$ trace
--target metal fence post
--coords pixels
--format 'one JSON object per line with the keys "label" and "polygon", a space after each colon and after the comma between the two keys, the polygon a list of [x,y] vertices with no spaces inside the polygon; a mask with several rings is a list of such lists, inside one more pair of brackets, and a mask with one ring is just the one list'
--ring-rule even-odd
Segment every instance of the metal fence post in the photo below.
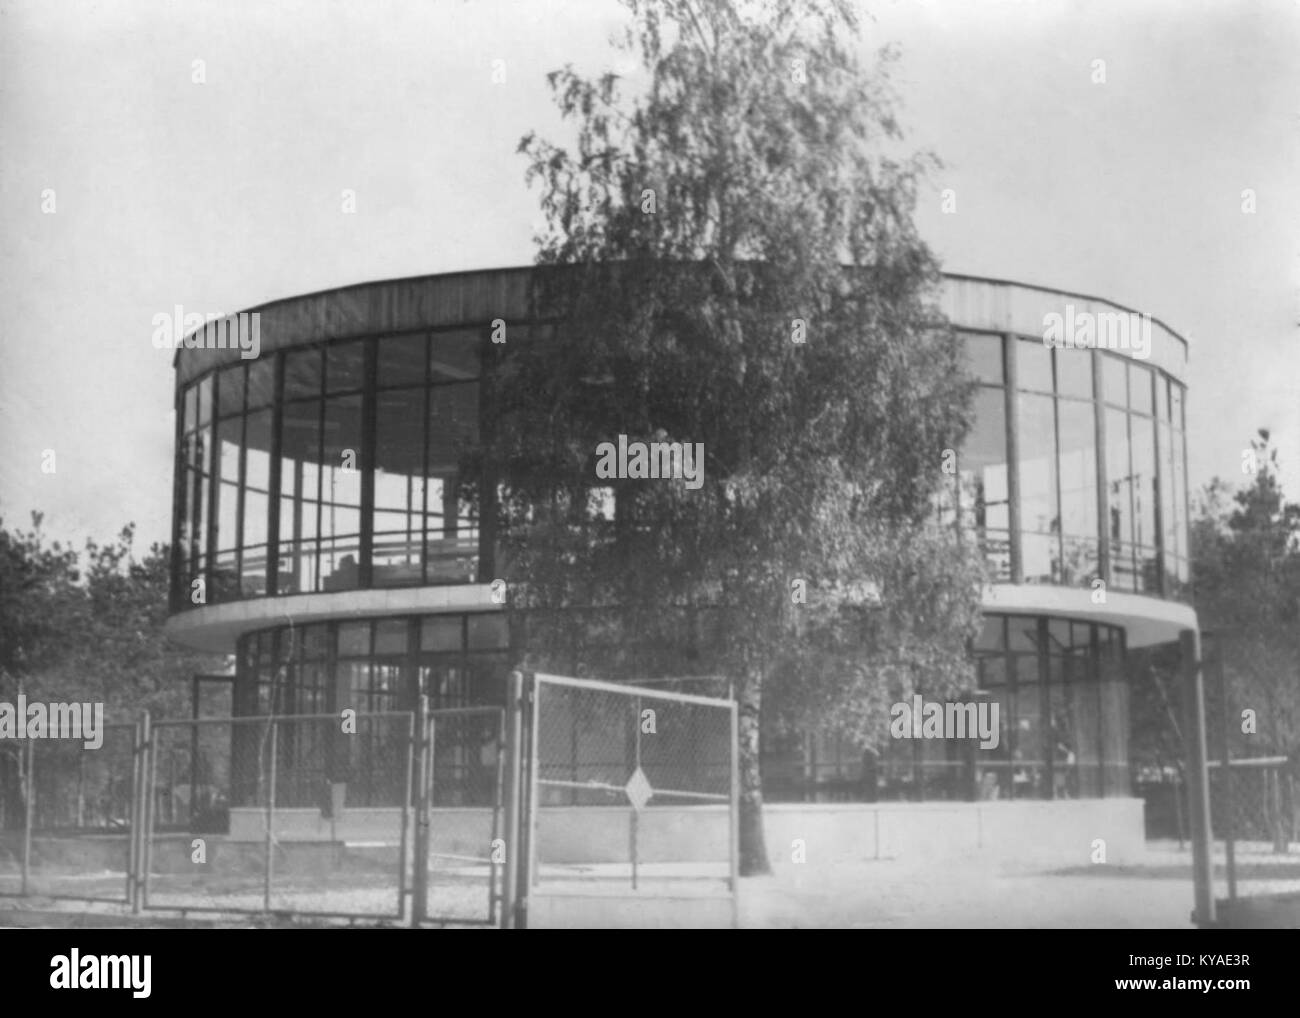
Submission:
{"label": "metal fence post", "polygon": [[412,927],[418,927],[426,918],[428,911],[428,894],[429,832],[430,815],[429,810],[429,719],[427,694],[419,696],[415,722],[415,740],[416,756],[414,769],[418,777],[418,785],[415,791],[416,809],[413,844],[412,861],[413,868],[411,922]]}
{"label": "metal fence post", "polygon": [[32,828],[34,816],[34,799],[35,793],[34,770],[34,740],[28,736],[25,747],[26,767],[25,813],[21,894],[26,897],[29,893],[30,861],[32,842]]}
{"label": "metal fence post", "polygon": [[265,847],[264,911],[271,911],[271,894],[273,870],[274,830],[274,810],[275,800],[277,744],[278,723],[273,717],[270,721],[269,760],[269,774],[267,788]]}
{"label": "metal fence post", "polygon": [[399,842],[397,914],[400,918],[404,913],[407,891],[406,868],[408,839],[411,835],[411,813],[413,796],[418,794],[413,778],[413,770],[418,764],[418,746],[420,738],[418,731],[418,714],[410,714],[407,719],[408,730],[406,744],[404,788],[401,808]]}
{"label": "metal fence post", "polygon": [[133,729],[132,758],[132,780],[128,840],[128,870],[126,882],[127,900],[134,914],[140,914],[140,849],[142,810],[141,805],[143,770],[143,738],[144,714]]}
{"label": "metal fence post", "polygon": [[1189,808],[1193,857],[1193,874],[1195,894],[1195,909],[1193,920],[1200,926],[1215,924],[1216,914],[1212,880],[1212,838],[1206,751],[1206,726],[1203,671],[1200,650],[1200,634],[1195,630],[1187,629],[1180,632],[1180,641],[1188,724],[1187,741]]}
{"label": "metal fence post", "polygon": [[541,682],[534,672],[525,684],[522,703],[525,714],[527,749],[526,753],[527,765],[524,789],[525,823],[521,824],[524,875],[518,902],[518,928],[527,928],[529,900],[537,880],[537,849],[540,820],[540,727]]}
{"label": "metal fence post", "polygon": [[739,798],[738,703],[732,698],[730,710],[730,738],[729,757],[730,769],[729,808],[729,873],[733,915],[733,926],[739,928],[739,826],[738,822],[739,808]]}
{"label": "metal fence post", "polygon": [[523,687],[523,677],[520,671],[511,671],[507,687],[503,753],[504,759],[504,837],[506,848],[506,856],[502,879],[500,926],[503,930],[515,928],[518,882],[522,852],[521,826],[522,732],[521,710]]}
{"label": "metal fence post", "polygon": [[[1223,666],[1220,641],[1212,638],[1208,651],[1204,654],[1207,677],[1218,685],[1221,716],[1220,732],[1222,749],[1220,760],[1222,815],[1219,819],[1225,846],[1225,865],[1227,884],[1227,893],[1229,900],[1235,900],[1237,896],[1235,853],[1235,811],[1236,801],[1233,793],[1234,781],[1231,763],[1231,725],[1228,687]],[[1212,837],[1214,824],[1212,819],[1210,824]]]}
{"label": "metal fence post", "polygon": [[141,908],[147,908],[151,874],[152,844],[156,774],[156,758],[153,745],[153,728],[150,712],[144,711],[141,721],[142,748],[141,767],[140,828],[138,859],[140,870],[137,888]]}

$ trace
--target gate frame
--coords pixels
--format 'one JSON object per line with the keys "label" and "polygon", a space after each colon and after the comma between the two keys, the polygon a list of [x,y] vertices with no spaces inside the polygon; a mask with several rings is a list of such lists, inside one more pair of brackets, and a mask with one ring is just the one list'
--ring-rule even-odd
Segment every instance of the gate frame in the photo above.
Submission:
{"label": "gate frame", "polygon": [[[281,722],[325,721],[339,722],[339,714],[248,715],[215,718],[167,719],[151,722],[147,712],[142,719],[145,754],[142,768],[143,800],[143,823],[139,823],[141,847],[136,861],[140,872],[137,883],[138,907],[133,901],[133,910],[137,915],[141,910],[186,913],[210,913],[234,915],[285,915],[316,919],[345,919],[352,921],[401,922],[405,915],[407,846],[412,808],[412,771],[417,749],[416,710],[356,712],[356,719],[407,718],[406,761],[399,839],[396,910],[387,912],[349,912],[291,909],[275,909],[270,906],[274,837],[273,826],[276,771],[276,734]],[[149,904],[149,894],[155,814],[153,807],[156,783],[155,728],[193,726],[229,724],[233,733],[235,724],[260,724],[268,726],[271,732],[267,806],[266,854],[263,887],[263,907]]]}
{"label": "gate frame", "polygon": [[[419,736],[419,787],[417,796],[410,927],[418,928],[427,923],[470,926],[505,926],[511,892],[505,885],[509,877],[514,850],[507,806],[509,792],[504,785],[513,765],[508,738],[510,715],[509,706],[487,704],[429,709],[427,695],[421,695],[417,721]],[[431,852],[433,796],[436,767],[437,722],[442,718],[467,716],[496,717],[496,762],[492,796],[489,850],[486,860]],[[483,918],[469,919],[456,916],[430,915],[428,905],[428,863],[431,855],[485,862],[489,866],[487,915]],[[504,820],[506,862],[494,861],[492,843],[502,836]],[[499,869],[502,873],[502,891],[497,890]]]}
{"label": "gate frame", "polygon": [[[44,893],[38,896],[57,901],[72,901],[127,906],[132,906],[136,873],[136,842],[138,823],[138,776],[140,745],[140,723],[111,722],[103,725],[101,731],[105,738],[110,731],[131,731],[132,770],[125,837],[127,854],[122,893],[115,898],[100,894],[80,894],[61,892]],[[24,798],[21,858],[20,863],[20,886],[18,891],[0,891],[0,898],[31,898],[31,862],[36,792],[35,778],[36,766],[36,741],[62,741],[23,737],[19,742],[23,770],[22,793]],[[93,751],[85,749],[84,745],[79,749],[82,754]],[[81,837],[82,833],[74,833],[71,838]]]}
{"label": "gate frame", "polygon": [[729,718],[729,792],[716,798],[727,803],[729,828],[727,889],[731,907],[732,928],[739,927],[739,796],[738,703],[733,697],[727,699],[661,690],[633,684],[562,676],[538,672],[523,673],[511,672],[507,698],[508,736],[517,749],[509,774],[512,782],[507,811],[507,831],[515,818],[517,847],[516,865],[507,868],[508,889],[502,911],[502,928],[527,928],[529,901],[536,882],[536,850],[539,815],[539,717],[540,687],[545,684],[608,692],[624,696],[695,704],[727,711]]}

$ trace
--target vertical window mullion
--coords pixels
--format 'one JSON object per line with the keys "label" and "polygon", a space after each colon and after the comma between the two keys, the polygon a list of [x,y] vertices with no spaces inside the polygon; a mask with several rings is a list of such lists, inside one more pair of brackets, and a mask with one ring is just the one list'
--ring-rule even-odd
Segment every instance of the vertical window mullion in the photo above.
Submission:
{"label": "vertical window mullion", "polygon": [[1093,378],[1094,439],[1096,447],[1095,461],[1098,540],[1098,575],[1106,589],[1112,585],[1111,553],[1110,546],[1107,430],[1105,394],[1103,390],[1103,367],[1100,352],[1089,349]]}
{"label": "vertical window mullion", "polygon": [[429,380],[430,376],[433,339],[432,334],[425,334],[425,347],[424,370],[422,385],[423,394],[421,424],[422,437],[420,469],[423,477],[421,513],[420,517],[421,553],[421,572],[422,584],[429,584],[430,536],[428,532],[428,507],[430,479],[428,470],[431,438],[429,420],[432,407],[432,394]]}
{"label": "vertical window mullion", "polygon": [[[1152,497],[1154,501],[1155,537],[1153,547],[1155,552],[1157,593],[1162,597],[1167,595],[1165,560],[1165,538],[1162,502],[1165,489],[1162,466],[1163,445],[1161,441],[1161,422],[1159,414],[1160,401],[1154,387],[1166,383],[1163,374],[1157,369],[1148,373],[1152,376],[1152,410],[1154,453],[1154,468]],[[1167,421],[1165,427],[1168,436]]]}
{"label": "vertical window mullion", "polygon": [[372,338],[363,341],[363,382],[361,412],[362,417],[361,452],[361,489],[358,585],[362,590],[372,587],[372,567],[375,489],[374,477],[377,464],[376,439],[378,340]]}
{"label": "vertical window mullion", "polygon": [[209,603],[215,602],[217,572],[215,567],[218,541],[218,522],[216,513],[221,482],[220,473],[220,435],[219,400],[220,396],[219,381],[220,372],[214,370],[211,375],[211,392],[209,410],[208,430],[211,437],[208,443],[208,476],[209,482],[205,510],[207,517],[204,538],[207,553],[204,560],[205,592]]}
{"label": "vertical window mullion", "polygon": [[238,460],[238,483],[236,495],[236,533],[235,538],[236,572],[235,585],[238,598],[242,598],[244,590],[242,580],[243,561],[247,447],[247,404],[248,400],[247,367],[241,363],[239,369],[244,375],[240,413],[240,442]]}
{"label": "vertical window mullion", "polygon": [[1066,572],[1065,541],[1064,529],[1065,509],[1064,494],[1062,488],[1062,469],[1059,383],[1057,379],[1059,368],[1059,352],[1054,349],[1049,351],[1052,368],[1052,392],[1053,428],[1054,433],[1053,450],[1054,462],[1052,472],[1054,479],[1056,502],[1058,573],[1053,578],[1054,583],[1063,583]]}
{"label": "vertical window mullion", "polygon": [[186,386],[177,387],[175,400],[174,457],[172,533],[170,564],[170,601],[172,612],[182,608],[189,600],[183,595],[187,585],[182,575],[182,555],[180,545],[181,519],[187,508],[184,495],[188,466],[186,459],[184,409]]}
{"label": "vertical window mullion", "polygon": [[1013,336],[1003,334],[1002,338],[1005,376],[1004,397],[1005,434],[1008,469],[1007,483],[1009,506],[1010,570],[1012,584],[1023,584],[1023,562],[1021,544],[1022,539],[1020,509],[1020,475],[1017,404],[1017,370],[1016,343]]}
{"label": "vertical window mullion", "polygon": [[1047,799],[1055,799],[1054,761],[1055,745],[1053,738],[1053,720],[1051,711],[1050,668],[1049,619],[1045,616],[1040,616],[1037,621],[1038,651],[1038,671],[1040,691],[1040,741],[1043,749],[1044,775]]}
{"label": "vertical window mullion", "polygon": [[281,487],[282,478],[281,461],[282,455],[284,352],[274,353],[271,407],[271,432],[268,489],[267,545],[266,552],[266,591],[268,596],[279,593],[279,531]]}

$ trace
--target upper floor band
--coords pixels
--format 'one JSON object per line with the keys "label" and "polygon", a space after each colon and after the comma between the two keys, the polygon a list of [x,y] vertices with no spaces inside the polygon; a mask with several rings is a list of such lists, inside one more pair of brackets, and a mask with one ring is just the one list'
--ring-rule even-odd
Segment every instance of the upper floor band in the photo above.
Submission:
{"label": "upper floor band", "polygon": [[[285,300],[258,308],[259,356],[244,360],[239,349],[184,348],[177,351],[176,456],[173,545],[173,610],[191,607],[200,577],[206,604],[289,594],[486,582],[494,577],[492,528],[482,525],[478,498],[485,488],[470,457],[489,410],[481,396],[481,356],[495,322],[507,323],[511,344],[553,325],[529,319],[529,268],[386,281]],[[1185,414],[1186,342],[1161,323],[1095,299],[994,281],[948,276],[942,298],[978,385],[974,426],[955,458],[936,504],[939,517],[979,540],[998,580],[1016,584],[1090,585],[1101,579],[1109,589],[1181,599],[1189,576]],[[1059,319],[1061,343],[1044,343],[1054,315]],[[1097,345],[1074,341],[1089,327]]]}

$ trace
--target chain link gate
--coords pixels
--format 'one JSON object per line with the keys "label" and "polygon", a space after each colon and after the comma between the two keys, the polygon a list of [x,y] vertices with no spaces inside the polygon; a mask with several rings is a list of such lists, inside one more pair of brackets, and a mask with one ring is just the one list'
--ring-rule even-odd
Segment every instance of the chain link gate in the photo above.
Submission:
{"label": "chain link gate", "polygon": [[81,738],[22,739],[6,742],[0,755],[0,896],[27,896],[122,905],[131,902],[136,871],[134,831],[138,815],[138,781],[142,748],[139,724],[102,724],[100,745],[88,748]]}
{"label": "chain link gate", "polygon": [[515,905],[506,924],[535,927],[624,925],[700,927],[737,925],[738,805],[737,711],[735,701],[621,684],[539,674],[512,680],[511,701],[519,706],[508,723],[507,741],[517,744],[522,765],[506,798],[518,802],[519,827],[507,835],[507,843],[517,843],[517,871],[507,873],[507,900]]}
{"label": "chain link gate", "polygon": [[[1297,809],[1295,771],[1291,757],[1276,751],[1282,743],[1263,704],[1243,695],[1228,678],[1221,641],[1206,633],[1205,656],[1206,735],[1209,752],[1207,767],[1212,835],[1216,842],[1222,841],[1225,902],[1230,917],[1239,898],[1258,899],[1271,895],[1294,895],[1300,892],[1300,809]],[[1258,900],[1245,903],[1248,910],[1258,904]]]}
{"label": "chain link gate", "polygon": [[505,864],[509,855],[503,833],[503,779],[507,756],[504,742],[505,710],[500,707],[477,707],[428,709],[422,701],[420,725],[425,735],[418,754],[419,786],[414,860],[412,924],[494,925],[499,921]]}

